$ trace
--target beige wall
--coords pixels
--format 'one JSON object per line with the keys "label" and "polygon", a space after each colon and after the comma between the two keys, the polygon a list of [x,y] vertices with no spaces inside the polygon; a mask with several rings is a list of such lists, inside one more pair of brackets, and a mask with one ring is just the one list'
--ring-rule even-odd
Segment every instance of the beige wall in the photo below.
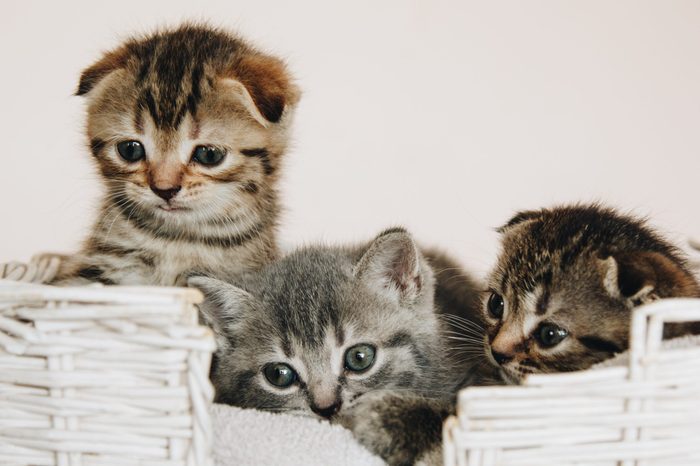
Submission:
{"label": "beige wall", "polygon": [[281,237],[288,245],[320,239],[331,241],[363,239],[389,225],[406,224],[423,240],[450,248],[477,271],[488,269],[496,253],[497,237],[493,230],[515,210],[577,200],[601,200],[648,216],[676,239],[700,231],[699,199],[700,159],[700,1],[615,1],[413,2],[235,1],[198,2],[177,0],[100,2],[89,0],[53,2],[3,1],[0,16],[0,135],[2,139],[0,178],[1,260],[26,259],[36,251],[71,251],[88,229],[99,190],[81,134],[82,99],[71,96],[81,70],[125,34],[188,18],[207,18],[238,29],[262,45],[287,57],[305,92],[298,114],[294,149],[289,153],[283,190],[286,209]]}

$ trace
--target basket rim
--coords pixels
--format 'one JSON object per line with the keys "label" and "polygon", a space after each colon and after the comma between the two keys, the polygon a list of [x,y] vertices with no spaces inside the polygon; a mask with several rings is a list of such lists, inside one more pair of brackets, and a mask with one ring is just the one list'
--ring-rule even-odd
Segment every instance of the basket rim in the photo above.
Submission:
{"label": "basket rim", "polygon": [[175,301],[181,301],[190,304],[200,304],[204,299],[202,293],[195,288],[152,286],[94,285],[61,287],[52,285],[31,283],[0,279],[0,302],[31,301],[67,301],[90,302],[129,303],[171,303]]}

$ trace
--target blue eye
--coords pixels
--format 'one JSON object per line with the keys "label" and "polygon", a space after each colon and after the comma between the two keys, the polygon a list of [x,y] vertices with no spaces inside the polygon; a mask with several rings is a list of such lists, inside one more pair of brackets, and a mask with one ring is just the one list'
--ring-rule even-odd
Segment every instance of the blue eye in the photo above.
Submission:
{"label": "blue eye", "polygon": [[268,382],[275,386],[283,388],[290,386],[297,380],[297,374],[290,366],[284,363],[272,363],[267,365],[263,368],[263,372]]}
{"label": "blue eye", "polygon": [[368,344],[358,344],[348,349],[345,354],[345,368],[354,372],[361,372],[367,370],[373,365],[375,358],[376,348]]}
{"label": "blue eye", "polygon": [[222,161],[226,155],[226,151],[222,149],[216,147],[210,146],[197,146],[194,150],[192,157],[192,160],[202,165],[209,166],[213,166],[217,165],[222,162]]}
{"label": "blue eye", "polygon": [[122,141],[117,144],[117,150],[121,157],[126,161],[130,163],[134,163],[141,160],[145,158],[146,155],[144,146],[138,141],[132,140]]}

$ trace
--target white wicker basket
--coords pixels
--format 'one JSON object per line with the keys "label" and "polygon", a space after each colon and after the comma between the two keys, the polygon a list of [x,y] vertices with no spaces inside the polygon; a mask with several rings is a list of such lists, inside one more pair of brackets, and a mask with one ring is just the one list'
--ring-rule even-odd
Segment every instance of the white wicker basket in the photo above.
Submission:
{"label": "white wicker basket", "polygon": [[664,322],[700,321],[700,300],[669,298],[641,307],[634,313],[631,331],[631,347],[628,357],[620,358],[619,363],[580,372],[530,376],[524,386],[468,388],[459,393],[457,415],[446,422],[444,430],[444,465],[449,466],[519,466],[572,465],[621,466],[700,466],[700,339],[692,337],[662,343],[662,330]]}
{"label": "white wicker basket", "polygon": [[23,465],[90,466],[95,465],[206,466],[211,464],[212,431],[209,414],[213,390],[207,377],[214,344],[209,329],[198,325],[196,303],[202,300],[197,290],[169,288],[89,287],[65,288],[0,280],[0,464]]}

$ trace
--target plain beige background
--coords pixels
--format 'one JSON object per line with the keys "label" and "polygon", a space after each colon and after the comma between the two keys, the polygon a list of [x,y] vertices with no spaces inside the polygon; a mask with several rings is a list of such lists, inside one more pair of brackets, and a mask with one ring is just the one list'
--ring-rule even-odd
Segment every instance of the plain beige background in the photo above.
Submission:
{"label": "plain beige background", "polygon": [[74,251],[90,224],[100,189],[82,135],[83,101],[72,96],[80,71],[126,35],[186,19],[204,19],[235,29],[270,51],[285,56],[305,93],[297,113],[294,148],[288,155],[283,191],[285,209],[281,241],[291,245],[322,239],[330,242],[366,239],[388,225],[407,224],[420,240],[453,250],[469,267],[481,272],[490,266],[498,249],[495,228],[516,210],[578,200],[600,200],[647,216],[679,242],[688,234],[700,234],[700,218],[697,214],[700,165],[700,1],[421,1],[286,2],[229,0],[201,2],[175,0],[100,2],[92,0],[45,2],[3,0],[0,17],[0,135],[2,139],[0,182],[1,260],[27,259],[37,251]]}

